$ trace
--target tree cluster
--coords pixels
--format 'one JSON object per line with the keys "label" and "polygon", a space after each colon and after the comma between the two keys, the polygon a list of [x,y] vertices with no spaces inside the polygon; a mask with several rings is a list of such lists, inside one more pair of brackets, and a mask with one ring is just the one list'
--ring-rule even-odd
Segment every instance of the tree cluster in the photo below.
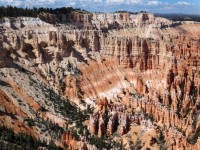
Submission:
{"label": "tree cluster", "polygon": [[37,17],[40,13],[44,13],[59,14],[67,14],[73,11],[80,11],[80,9],[75,9],[71,7],[66,7],[58,8],[52,9],[54,8],[42,8],[44,7],[38,8],[35,7],[31,8],[19,8],[11,6],[5,6],[7,7],[1,6],[0,9],[0,18],[5,17]]}
{"label": "tree cluster", "polygon": [[35,138],[30,135],[28,135],[24,133],[20,133],[16,134],[13,130],[3,126],[0,126],[0,149],[3,150],[21,150],[19,149],[28,150],[35,150],[39,148],[37,147],[45,147],[50,150],[62,150],[62,148],[56,146],[52,140],[48,145],[46,141],[40,141],[40,140]]}

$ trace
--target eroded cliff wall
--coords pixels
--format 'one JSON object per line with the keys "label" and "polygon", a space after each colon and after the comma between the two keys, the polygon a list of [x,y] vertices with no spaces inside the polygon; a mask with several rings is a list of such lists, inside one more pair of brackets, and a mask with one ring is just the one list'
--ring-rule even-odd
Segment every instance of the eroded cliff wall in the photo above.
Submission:
{"label": "eroded cliff wall", "polygon": [[[41,14],[40,18],[5,18],[1,20],[0,59],[1,102],[4,103],[1,110],[3,115],[0,119],[2,124],[8,126],[10,123],[16,132],[25,131],[32,134],[37,137],[41,137],[47,140],[54,139],[58,145],[62,145],[67,144],[73,147],[92,147],[92,145],[85,144],[78,142],[72,138],[66,141],[65,136],[69,136],[70,133],[63,134],[63,139],[61,142],[61,129],[57,137],[48,127],[55,123],[57,128],[66,128],[66,126],[73,126],[73,117],[70,111],[64,112],[66,108],[70,110],[70,105],[75,106],[82,111],[86,111],[88,107],[95,108],[93,114],[90,115],[90,120],[86,124],[91,133],[100,136],[109,136],[124,140],[128,145],[128,150],[131,146],[130,141],[137,144],[137,140],[148,143],[142,134],[144,125],[150,130],[144,131],[146,135],[152,128],[150,144],[144,144],[143,148],[151,147],[152,149],[157,144],[156,149],[162,145],[154,140],[158,137],[158,131],[163,133],[166,140],[166,147],[169,149],[183,149],[187,147],[191,149],[199,149],[199,143],[198,138],[200,131],[200,119],[199,115],[200,101],[200,25],[194,22],[173,22],[163,18],[155,17],[153,14],[143,13],[137,15],[125,13],[108,14],[82,13],[74,12],[67,16],[62,17],[62,23],[56,24],[57,16],[48,14]],[[49,125],[44,125],[41,130],[39,127],[42,121],[47,121]],[[154,122],[147,121],[149,117],[154,119]],[[15,119],[18,124],[12,124]],[[130,135],[127,142],[127,135]],[[179,135],[179,142],[176,140]],[[16,118],[12,119],[13,114]],[[62,102],[67,100],[68,103]],[[136,132],[135,137],[133,132]]]}

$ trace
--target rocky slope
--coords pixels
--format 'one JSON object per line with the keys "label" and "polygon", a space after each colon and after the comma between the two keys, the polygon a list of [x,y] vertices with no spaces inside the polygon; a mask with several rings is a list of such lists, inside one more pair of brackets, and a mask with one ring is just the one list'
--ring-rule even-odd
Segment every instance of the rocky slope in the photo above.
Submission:
{"label": "rocky slope", "polygon": [[102,149],[94,139],[101,141],[110,148],[106,143],[110,140],[115,143],[112,148],[116,147],[126,149],[189,149],[193,150],[200,149],[200,114],[200,24],[195,22],[175,22],[146,13],[135,14],[121,13],[110,14],[78,12],[77,11],[61,17],[50,14],[42,14],[37,18],[5,18],[1,19],[0,60],[0,97],[1,107],[0,124],[13,129],[16,133],[23,132],[45,141],[53,141],[56,145],[72,149]]}

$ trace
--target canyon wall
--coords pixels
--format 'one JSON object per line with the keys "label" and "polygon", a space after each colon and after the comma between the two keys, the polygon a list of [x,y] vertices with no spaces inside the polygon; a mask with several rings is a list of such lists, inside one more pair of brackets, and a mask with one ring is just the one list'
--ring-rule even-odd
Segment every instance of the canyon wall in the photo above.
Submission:
{"label": "canyon wall", "polygon": [[[183,149],[187,147],[191,149],[199,149],[200,117],[199,118],[200,98],[200,36],[198,31],[200,30],[200,24],[195,22],[173,22],[164,18],[155,17],[154,14],[144,13],[135,14],[123,13],[106,14],[100,13],[87,13],[73,12],[61,17],[51,14],[42,14],[37,18],[28,18],[24,17],[14,18],[5,18],[1,19],[0,56],[0,71],[1,99],[2,103],[8,104],[1,108],[2,115],[0,119],[2,124],[7,126],[11,123],[16,132],[25,131],[39,138],[49,141],[52,137],[57,145],[66,146],[71,146],[71,148],[83,147],[91,149],[97,148],[86,140],[76,139],[72,137],[70,132],[58,133],[58,137],[54,137],[55,131],[49,132],[49,126],[53,126],[51,122],[55,123],[60,128],[64,129],[68,126],[74,126],[75,122],[69,108],[73,106],[73,110],[77,112],[87,111],[88,106],[94,109],[87,121],[87,125],[91,135],[105,136],[118,138],[118,141],[125,140],[127,135],[133,136],[132,130],[142,127],[145,123],[147,119],[141,116],[143,115],[155,119],[150,126],[157,136],[156,127],[161,128],[166,140],[166,144],[169,149]],[[41,130],[39,127],[42,120],[49,123]],[[31,121],[26,118],[32,119],[35,123],[34,127],[30,129]],[[17,120],[18,124],[12,124],[12,120]],[[135,139],[127,138],[135,143]],[[12,119],[12,113],[17,117]],[[154,143],[155,139],[150,142]]]}

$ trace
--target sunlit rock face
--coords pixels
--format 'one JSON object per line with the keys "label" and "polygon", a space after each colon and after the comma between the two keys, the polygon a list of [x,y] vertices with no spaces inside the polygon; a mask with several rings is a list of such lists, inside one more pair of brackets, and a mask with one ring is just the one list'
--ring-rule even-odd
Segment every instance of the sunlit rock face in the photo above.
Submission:
{"label": "sunlit rock face", "polygon": [[[87,13],[73,12],[58,18],[55,14],[42,14],[37,18],[3,18],[0,22],[2,26],[0,41],[0,100],[2,104],[0,110],[0,124],[14,129],[15,132],[24,132],[47,141],[54,140],[56,144],[64,147],[90,149],[98,149],[94,145],[90,144],[85,136],[81,136],[78,140],[73,137],[71,132],[65,132],[59,133],[59,138],[54,137],[54,133],[45,125],[40,128],[41,120],[53,122],[61,128],[75,126],[72,119],[62,113],[68,105],[61,103],[67,99],[76,107],[90,116],[82,124],[86,125],[91,135],[96,135],[100,137],[110,137],[117,141],[121,141],[126,145],[126,149],[130,149],[133,145],[137,146],[139,140],[142,144],[142,148],[160,149],[162,144],[159,140],[159,135],[161,131],[165,140],[164,147],[170,149],[188,149],[196,150],[200,149],[198,137],[200,132],[200,62],[200,24],[195,22],[173,22],[164,18],[156,17],[152,14],[146,13],[133,14],[123,13],[106,14],[102,13]],[[34,125],[29,122],[33,119]]]}

